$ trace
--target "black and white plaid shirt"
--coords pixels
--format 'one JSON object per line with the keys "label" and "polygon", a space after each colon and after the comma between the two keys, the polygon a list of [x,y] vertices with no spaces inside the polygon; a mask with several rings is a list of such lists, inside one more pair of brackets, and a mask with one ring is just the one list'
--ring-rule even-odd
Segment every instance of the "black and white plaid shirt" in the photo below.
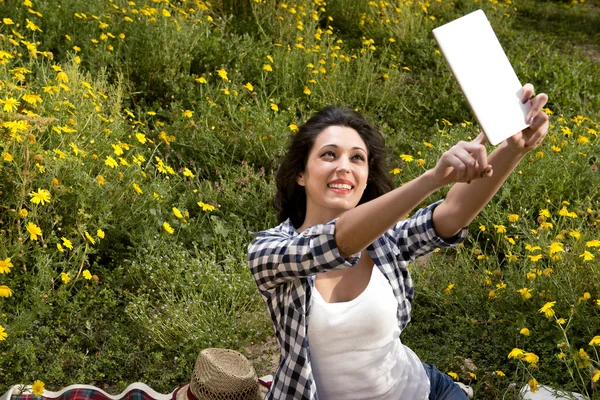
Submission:
{"label": "black and white plaid shirt", "polygon": [[[334,238],[336,220],[323,224],[313,226],[301,233],[297,232],[289,219],[277,227],[257,233],[248,249],[248,260],[250,268],[274,325],[281,353],[280,364],[275,374],[271,388],[266,398],[270,400],[297,399],[317,400],[318,396],[312,373],[309,344],[307,336],[312,294],[315,280],[315,274],[335,269],[348,268],[357,265],[360,253],[346,258],[341,257]],[[411,302],[414,295],[414,289],[408,268],[410,262],[438,248],[451,247],[461,242],[467,236],[467,228],[462,229],[455,237],[445,241],[436,235],[432,222],[432,212],[439,201],[418,211],[410,218],[400,221],[372,244],[367,249],[375,264],[388,279],[399,304],[397,314],[400,331],[404,329],[410,320]]]}

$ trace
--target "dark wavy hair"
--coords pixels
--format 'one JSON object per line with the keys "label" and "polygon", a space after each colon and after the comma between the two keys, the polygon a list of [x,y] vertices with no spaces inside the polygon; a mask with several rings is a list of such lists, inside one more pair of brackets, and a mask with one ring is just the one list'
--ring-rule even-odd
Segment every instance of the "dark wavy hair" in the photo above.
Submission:
{"label": "dark wavy hair", "polygon": [[305,124],[300,127],[298,132],[291,135],[288,149],[276,173],[276,182],[277,192],[273,202],[279,221],[282,222],[289,218],[296,229],[304,222],[306,211],[306,198],[305,189],[297,183],[298,176],[305,171],[308,156],[318,136],[322,131],[331,126],[337,126],[348,127],[356,130],[367,146],[369,173],[366,189],[358,204],[364,203],[378,197],[392,189],[392,181],[389,173],[387,152],[382,134],[369,123],[360,113],[347,108],[335,106],[327,106],[313,115]]}

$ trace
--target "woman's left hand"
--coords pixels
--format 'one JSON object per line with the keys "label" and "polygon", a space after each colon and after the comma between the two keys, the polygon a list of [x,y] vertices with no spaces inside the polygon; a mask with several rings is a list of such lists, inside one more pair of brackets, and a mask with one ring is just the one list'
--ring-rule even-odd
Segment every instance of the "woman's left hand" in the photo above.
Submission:
{"label": "woman's left hand", "polygon": [[532,98],[534,91],[534,86],[528,83],[523,86],[523,93],[524,103],[528,101],[531,103],[531,108],[526,118],[527,122],[531,125],[529,127],[507,139],[507,144],[515,150],[520,151],[528,152],[534,149],[540,145],[547,133],[549,125],[549,117],[542,109],[548,101],[548,97],[545,93],[541,93]]}

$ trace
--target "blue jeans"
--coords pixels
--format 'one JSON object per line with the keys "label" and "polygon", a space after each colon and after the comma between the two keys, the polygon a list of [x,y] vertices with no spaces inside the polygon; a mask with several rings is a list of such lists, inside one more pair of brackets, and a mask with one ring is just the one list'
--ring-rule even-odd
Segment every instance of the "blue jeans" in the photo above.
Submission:
{"label": "blue jeans", "polygon": [[430,391],[429,400],[468,400],[468,398],[459,386],[455,384],[451,377],[439,371],[434,365],[423,363],[426,372],[430,381]]}

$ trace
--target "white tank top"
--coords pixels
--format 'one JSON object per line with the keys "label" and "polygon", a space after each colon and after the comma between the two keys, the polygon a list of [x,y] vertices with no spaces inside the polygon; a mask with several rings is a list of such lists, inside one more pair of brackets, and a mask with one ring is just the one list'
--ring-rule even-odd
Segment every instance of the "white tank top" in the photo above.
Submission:
{"label": "white tank top", "polygon": [[314,287],[311,308],[308,324],[308,337],[312,369],[320,400],[396,400],[400,399],[413,400],[428,399],[430,385],[424,367],[415,353],[401,343],[399,338],[400,332],[396,316],[398,304],[389,282],[375,265],[367,288],[357,297],[351,301],[338,303],[327,303]]}

